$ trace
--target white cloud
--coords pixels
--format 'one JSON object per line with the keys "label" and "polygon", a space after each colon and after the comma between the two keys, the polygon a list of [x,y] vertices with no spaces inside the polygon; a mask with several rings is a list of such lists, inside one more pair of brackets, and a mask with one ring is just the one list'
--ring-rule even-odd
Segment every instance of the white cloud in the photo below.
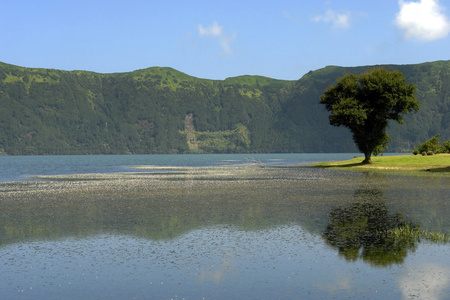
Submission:
{"label": "white cloud", "polygon": [[219,26],[217,22],[213,22],[213,24],[212,25],[205,28],[202,24],[200,24],[197,26],[199,35],[202,36],[220,36],[222,35],[223,27]]}
{"label": "white cloud", "polygon": [[410,272],[402,275],[399,279],[399,287],[403,295],[403,299],[419,298],[422,299],[441,299],[441,296],[445,294],[445,290],[448,290],[450,282],[449,278],[450,274],[450,269],[434,264],[430,264],[428,265],[420,265],[410,268]]}
{"label": "white cloud", "polygon": [[221,26],[215,21],[211,26],[205,27],[201,24],[200,23],[197,27],[199,36],[204,37],[202,36],[207,36],[217,38],[223,50],[220,54],[220,55],[224,56],[228,56],[232,54],[232,50],[230,46],[231,42],[235,39],[236,35],[228,35],[223,32],[223,27]]}
{"label": "white cloud", "polygon": [[421,0],[418,2],[407,2],[400,0],[399,2],[400,10],[396,17],[395,22],[396,24],[403,32],[405,39],[416,38],[425,41],[430,41],[446,37],[450,32],[450,22],[443,12],[445,10],[439,5],[438,0]]}
{"label": "white cloud", "polygon": [[338,28],[342,29],[349,28],[350,26],[350,13],[338,13],[335,11],[331,10],[327,10],[325,14],[317,16],[312,19],[316,22],[332,23],[333,27],[334,28]]}
{"label": "white cloud", "polygon": [[223,53],[219,53],[224,56],[227,56],[232,54],[232,49],[231,51],[230,43],[235,39],[235,35],[231,36],[226,35],[222,35],[220,38],[220,43],[223,49]]}

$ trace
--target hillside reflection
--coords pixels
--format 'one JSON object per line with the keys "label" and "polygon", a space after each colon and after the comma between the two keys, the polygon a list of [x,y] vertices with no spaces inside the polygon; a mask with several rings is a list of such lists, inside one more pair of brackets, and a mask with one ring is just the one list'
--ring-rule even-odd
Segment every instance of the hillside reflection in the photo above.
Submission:
{"label": "hillside reflection", "polygon": [[105,234],[118,234],[154,240],[167,240],[174,239],[193,231],[219,225],[233,225],[244,231],[258,231],[285,225],[299,225],[306,231],[314,235],[320,235],[348,261],[360,259],[371,264],[380,266],[403,262],[408,252],[413,251],[417,242],[393,240],[379,233],[413,222],[421,223],[421,229],[439,232],[448,232],[450,228],[448,197],[450,193],[450,182],[448,178],[433,178],[393,177],[334,171],[312,168],[291,167],[277,168],[206,168],[179,170],[173,173],[142,173],[119,175],[104,175],[73,177],[57,177],[39,181],[0,184],[0,246],[38,240],[55,240],[70,237],[85,238]]}
{"label": "hillside reflection", "polygon": [[338,249],[340,255],[349,261],[354,261],[360,259],[375,266],[384,266],[403,263],[409,251],[414,251],[418,245],[416,239],[396,238],[384,234],[385,232],[408,225],[413,228],[413,224],[405,222],[400,213],[390,214],[382,190],[374,188],[372,189],[363,188],[355,190],[353,203],[344,207],[337,207],[331,210],[330,215],[330,222],[323,234],[323,236],[329,245]]}

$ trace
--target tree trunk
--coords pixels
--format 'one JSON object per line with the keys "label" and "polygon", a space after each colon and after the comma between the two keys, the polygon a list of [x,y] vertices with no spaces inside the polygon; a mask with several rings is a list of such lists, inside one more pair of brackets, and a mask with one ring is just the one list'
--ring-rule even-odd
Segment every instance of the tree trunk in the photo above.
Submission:
{"label": "tree trunk", "polygon": [[371,152],[367,152],[369,153],[364,153],[365,157],[364,162],[363,160],[362,164],[372,164],[371,156]]}

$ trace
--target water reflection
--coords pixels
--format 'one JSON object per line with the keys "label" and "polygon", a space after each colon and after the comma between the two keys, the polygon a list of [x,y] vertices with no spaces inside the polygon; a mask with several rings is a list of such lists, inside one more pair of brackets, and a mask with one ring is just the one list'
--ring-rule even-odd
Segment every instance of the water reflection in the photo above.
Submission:
{"label": "water reflection", "polygon": [[405,222],[401,213],[390,214],[382,190],[374,188],[360,188],[355,191],[354,196],[355,201],[350,206],[333,208],[330,214],[330,222],[323,234],[328,244],[338,249],[340,255],[346,258],[346,260],[353,261],[360,259],[375,266],[384,266],[403,263],[409,251],[414,251],[418,245],[416,239],[395,239],[385,233],[391,230],[408,225],[413,228],[415,225]]}
{"label": "water reflection", "polygon": [[402,292],[404,299],[412,299],[416,298],[425,299],[448,299],[450,295],[449,289],[450,279],[450,268],[434,263],[428,263],[426,264],[422,263],[417,265],[408,265],[406,271],[399,278],[399,287]]}
{"label": "water reflection", "polygon": [[[151,174],[128,175],[122,178],[109,177],[77,178],[71,181],[54,180],[0,185],[0,245],[38,239],[54,239],[68,237],[86,237],[103,233],[118,233],[153,239],[170,239],[203,227],[220,224],[232,224],[247,230],[259,230],[292,223],[298,224],[311,233],[325,234],[329,241],[350,258],[359,256],[357,249],[364,249],[387,240],[373,233],[383,231],[413,222],[420,223],[424,230],[448,233],[450,228],[448,203],[450,191],[450,178],[426,178],[390,177],[386,175],[365,175],[343,172],[291,167],[287,168],[243,169],[220,169],[214,173],[208,169],[202,169],[197,172],[188,170],[186,176],[175,174],[162,176]],[[171,180],[180,177],[196,180]],[[349,239],[344,244],[343,237]]]}
{"label": "water reflection", "polygon": [[[432,279],[441,286],[440,295],[448,295],[450,267],[448,260],[450,246],[394,240],[378,233],[406,224],[419,223],[427,229],[449,231],[450,225],[448,220],[450,187],[449,179],[429,179],[381,176],[292,167],[237,170],[222,169],[217,180],[205,169],[189,173],[191,180],[175,180],[184,174],[145,174],[64,181],[51,180],[0,185],[0,253],[3,274],[0,278],[0,298],[12,298],[26,294],[25,298],[45,298],[50,295],[56,298],[87,298],[108,298],[114,294],[118,298],[178,298],[295,299],[351,298],[363,294],[370,298],[403,297],[429,295],[432,284],[425,280],[419,291],[413,288],[421,274],[428,276],[431,267],[439,272]],[[337,252],[346,259],[337,259]],[[231,176],[240,180],[228,180]]]}

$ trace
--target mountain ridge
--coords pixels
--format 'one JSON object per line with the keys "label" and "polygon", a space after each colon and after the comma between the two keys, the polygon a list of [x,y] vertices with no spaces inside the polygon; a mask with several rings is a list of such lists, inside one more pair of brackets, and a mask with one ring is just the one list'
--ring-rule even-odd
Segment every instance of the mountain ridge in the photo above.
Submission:
{"label": "mountain ridge", "polygon": [[[349,67],[329,66],[307,73],[297,80],[282,80],[256,75],[244,75],[218,80],[198,78],[169,67],[153,67],[120,73],[99,73],[88,71],[67,71],[52,69],[22,67],[0,62],[0,153],[14,155],[41,154],[105,154],[128,153],[208,153],[267,152],[355,152],[356,148],[347,129],[328,125],[328,114],[319,103],[319,98],[327,86],[345,73],[360,73],[374,67],[384,67],[402,71],[408,82],[414,82],[418,88],[417,97],[422,102],[419,112],[405,116],[406,127],[391,123],[387,131],[393,140],[388,145],[391,152],[411,151],[415,145],[428,139],[438,133],[443,140],[450,140],[450,62],[442,60],[412,65],[386,65]],[[185,121],[191,113],[198,146],[195,150],[189,146]]]}

